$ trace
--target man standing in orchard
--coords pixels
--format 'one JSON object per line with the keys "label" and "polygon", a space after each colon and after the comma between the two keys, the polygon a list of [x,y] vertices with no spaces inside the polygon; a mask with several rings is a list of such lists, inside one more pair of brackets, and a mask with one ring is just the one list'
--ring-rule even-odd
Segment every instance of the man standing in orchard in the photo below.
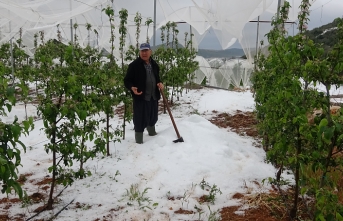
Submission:
{"label": "man standing in orchard", "polygon": [[160,98],[160,94],[159,89],[163,90],[163,85],[160,79],[159,72],[159,66],[151,57],[152,52],[149,43],[141,43],[139,50],[139,57],[129,64],[127,72],[124,81],[125,87],[130,90],[133,98],[133,120],[135,132],[135,141],[140,144],[143,143],[143,133],[145,128],[147,129],[149,136],[153,136],[157,134],[155,129],[155,125],[158,119],[158,101]]}

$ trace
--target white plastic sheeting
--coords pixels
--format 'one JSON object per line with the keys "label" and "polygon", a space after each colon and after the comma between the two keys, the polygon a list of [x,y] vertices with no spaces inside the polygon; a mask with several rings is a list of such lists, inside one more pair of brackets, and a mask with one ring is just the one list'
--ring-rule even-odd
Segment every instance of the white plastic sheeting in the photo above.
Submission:
{"label": "white plastic sheeting", "polygon": [[211,68],[219,68],[224,64],[224,60],[221,58],[214,58],[212,59],[211,59],[207,62],[210,64]]}
{"label": "white plastic sheeting", "polygon": [[[119,36],[118,31],[119,19],[118,12],[123,8],[127,9],[129,13],[127,44],[136,44],[134,18],[136,12],[142,13],[142,21],[141,34],[139,38],[139,42],[145,41],[147,37],[151,37],[153,33],[153,24],[148,27],[144,26],[146,19],[154,17],[154,0],[146,0],[142,1],[132,0],[119,1],[105,0],[0,0],[0,43],[7,42],[13,37],[19,39],[19,29],[21,28],[23,32],[23,41],[26,46],[28,51],[33,48],[33,35],[43,30],[45,39],[57,38],[57,30],[60,30],[64,43],[68,43],[71,39],[71,24],[70,19],[79,25],[77,32],[81,45],[90,45],[108,49],[110,48],[110,26],[107,15],[101,10],[109,6],[115,10],[116,40],[116,47],[119,43]],[[157,0],[156,11],[157,22],[156,27],[160,27],[169,21],[180,22],[186,22],[191,25],[195,36],[195,42],[200,43],[203,37],[211,27],[214,31],[223,49],[230,47],[235,41],[243,38],[242,30],[249,20],[253,19],[265,12],[276,13],[278,0],[175,0],[171,1]],[[294,5],[292,9],[296,10],[301,0],[290,0]],[[87,31],[86,24],[92,25],[91,31]],[[94,34],[93,30],[96,30],[98,34]],[[290,12],[292,15],[298,13]]]}
{"label": "white plastic sheeting", "polygon": [[196,56],[195,61],[197,61],[199,64],[199,69],[197,69],[194,73],[194,75],[193,82],[197,84],[201,84],[204,80],[205,79],[207,80],[206,84],[208,84],[208,79],[211,77],[212,71],[211,67],[206,59],[201,56]]}
{"label": "white plastic sheeting", "polygon": [[[238,40],[243,45],[246,53],[249,53],[251,47],[256,47],[256,23],[253,23],[254,26],[247,26],[252,20],[256,21],[258,16],[262,16],[265,21],[270,21],[276,12],[277,12],[278,0],[203,0],[201,4],[197,3],[198,1],[193,0],[194,4],[186,7],[180,7],[171,14],[163,21],[159,24],[164,25],[167,21],[186,22],[192,26],[197,42],[200,42],[211,27],[217,37],[222,49],[226,49],[233,45]],[[301,0],[289,0],[291,7],[289,11],[289,21],[293,21],[297,20]],[[271,26],[269,22],[259,34],[263,37],[270,30]],[[253,56],[247,55],[248,59]],[[281,0],[281,5],[283,4],[284,0]],[[316,2],[312,0],[311,3]]]}
{"label": "white plastic sheeting", "polygon": [[250,86],[251,85],[250,80],[251,74],[253,70],[253,66],[248,60],[244,59],[231,59],[233,60],[228,60],[221,68],[222,70],[226,70],[226,74],[230,76],[231,82],[232,85],[237,88],[246,88]]}
{"label": "white plastic sheeting", "polygon": [[[101,10],[108,5],[108,0],[86,0],[80,1],[58,0],[0,0],[0,43],[7,42],[11,38],[19,39],[19,30],[22,29],[23,44],[25,45],[28,52],[33,48],[34,40],[33,36],[43,30],[45,40],[53,39],[57,39],[57,31],[61,31],[62,42],[67,43],[71,41],[71,24],[70,19],[72,18],[73,24],[77,23],[79,27],[76,34],[81,45],[91,44],[93,46],[99,46],[107,48],[110,37],[109,27],[110,27],[107,15]],[[86,24],[92,25],[91,31],[86,30]],[[97,31],[100,35],[96,35],[93,30]]]}
{"label": "white plastic sheeting", "polygon": [[[209,62],[221,61],[215,66],[211,66],[207,60],[199,56],[195,59],[199,62],[199,69],[194,73],[195,77],[193,81],[194,83],[201,84],[206,76],[206,85],[227,89],[231,87],[245,89],[251,86],[250,78],[253,70],[253,65],[246,59],[233,59],[225,61],[218,59],[213,59]],[[217,65],[221,64],[220,66]]]}

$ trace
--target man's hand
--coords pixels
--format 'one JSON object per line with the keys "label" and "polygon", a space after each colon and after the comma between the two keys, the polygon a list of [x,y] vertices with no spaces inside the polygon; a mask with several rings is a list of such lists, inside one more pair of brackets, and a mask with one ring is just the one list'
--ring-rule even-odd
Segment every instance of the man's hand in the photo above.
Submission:
{"label": "man's hand", "polygon": [[164,86],[163,83],[158,83],[157,86],[160,90],[163,90]]}
{"label": "man's hand", "polygon": [[137,91],[137,87],[131,87],[131,89],[135,95],[140,95],[144,92],[139,92]]}

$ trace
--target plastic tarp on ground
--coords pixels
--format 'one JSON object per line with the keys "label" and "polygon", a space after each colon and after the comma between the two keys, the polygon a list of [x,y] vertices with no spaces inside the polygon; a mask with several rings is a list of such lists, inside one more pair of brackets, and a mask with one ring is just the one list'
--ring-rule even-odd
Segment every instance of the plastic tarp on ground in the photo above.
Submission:
{"label": "plastic tarp on ground", "polygon": [[209,60],[209,65],[210,63],[211,68],[219,68],[224,64],[224,60],[221,58],[214,58]]}
{"label": "plastic tarp on ground", "polygon": [[[204,81],[205,77],[207,82],[210,77],[212,72],[212,70],[207,60],[201,56],[196,56],[195,61],[197,61],[199,63],[199,67],[194,73],[193,83],[200,84]],[[205,83],[208,84],[208,82]]]}
{"label": "plastic tarp on ground", "polygon": [[229,70],[228,71],[231,77],[231,83],[234,87],[239,88],[246,88],[250,86],[251,85],[250,80],[251,74],[253,70],[253,66],[248,60],[244,59],[233,59],[228,61],[221,67],[225,70]]}
{"label": "plastic tarp on ground", "polygon": [[[194,83],[200,84],[206,76],[207,80],[207,85],[221,88],[228,89],[231,87],[245,89],[251,86],[250,78],[253,70],[253,65],[246,59],[231,59],[226,61],[219,67],[211,67],[207,62],[202,61],[205,60],[197,57],[197,60],[202,60],[199,64],[200,68],[195,72],[195,76]],[[209,66],[202,66],[207,65]],[[206,69],[206,75],[205,71]]]}

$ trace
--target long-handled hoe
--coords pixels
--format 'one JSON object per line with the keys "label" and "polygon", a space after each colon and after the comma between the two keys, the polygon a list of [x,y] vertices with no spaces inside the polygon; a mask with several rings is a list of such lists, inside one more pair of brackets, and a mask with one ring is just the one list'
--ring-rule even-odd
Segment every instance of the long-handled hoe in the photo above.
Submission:
{"label": "long-handled hoe", "polygon": [[163,100],[167,108],[168,112],[168,113],[170,117],[176,133],[178,138],[179,139],[174,140],[173,142],[175,143],[180,142],[184,142],[183,138],[181,137],[177,128],[173,117],[171,111],[169,107],[168,102],[163,92],[164,91],[160,89],[160,92],[163,98]]}

